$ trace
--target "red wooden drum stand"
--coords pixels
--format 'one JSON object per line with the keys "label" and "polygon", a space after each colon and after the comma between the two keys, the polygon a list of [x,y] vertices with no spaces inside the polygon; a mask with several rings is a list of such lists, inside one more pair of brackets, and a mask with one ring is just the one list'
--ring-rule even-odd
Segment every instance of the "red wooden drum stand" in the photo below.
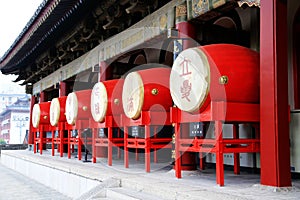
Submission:
{"label": "red wooden drum stand", "polygon": [[[259,147],[260,141],[257,134],[256,139],[239,139],[238,134],[238,124],[250,123],[255,124],[259,124],[259,54],[256,52],[244,47],[228,44],[215,44],[194,48],[188,49],[180,53],[173,64],[172,71],[170,77],[170,89],[173,100],[177,107],[171,108],[171,121],[175,126],[175,156],[176,162],[175,167],[176,173],[176,177],[181,178],[181,161],[180,157],[182,152],[187,152],[212,153],[216,154],[216,172],[217,182],[220,186],[224,186],[224,170],[223,153],[234,153],[235,167],[235,172],[238,173],[239,169],[239,153],[255,153],[260,151]],[[183,123],[191,123],[193,122],[201,122],[214,125],[214,138],[197,137],[191,138],[182,137],[180,126]],[[233,136],[231,139],[223,138],[223,124],[233,124]],[[200,167],[203,167],[203,159],[200,159]]]}
{"label": "red wooden drum stand", "polygon": [[[150,153],[151,149],[154,150],[154,161],[157,162],[157,149],[172,149],[172,137],[157,137],[157,127],[160,126],[170,125],[169,114],[169,108],[172,104],[172,102],[169,90],[169,86],[170,68],[150,68],[152,69],[143,70],[129,73],[125,79],[123,88],[122,97],[123,106],[125,115],[122,115],[122,124],[124,127],[124,164],[127,169],[129,166],[129,149],[136,149],[136,159],[138,159],[137,154],[138,149],[143,149],[145,153],[145,171],[150,173]],[[136,126],[144,128],[144,138],[136,136],[129,137],[129,129]],[[151,126],[154,126],[154,135],[152,138],[150,131]]]}
{"label": "red wooden drum stand", "polygon": [[[120,116],[106,116],[104,121],[100,123],[93,120],[90,121],[90,126],[92,129],[93,138],[92,141],[93,163],[96,163],[97,153],[97,147],[107,147],[107,157],[108,161],[107,161],[109,166],[112,166],[112,153],[113,147],[117,147],[118,149],[118,158],[120,158],[120,148],[124,148],[124,139],[121,135],[120,128],[119,130],[120,122]],[[107,130],[107,134],[106,136],[103,132],[103,135],[99,136],[99,132],[101,128],[102,129],[104,133],[105,128]],[[118,134],[117,136],[113,136],[113,130],[114,128],[118,130]]]}
{"label": "red wooden drum stand", "polygon": [[[39,149],[41,156],[42,154],[43,149],[46,144],[52,143],[52,138],[48,137],[47,136],[47,132],[52,132],[52,126],[50,125],[42,124],[37,127],[39,128],[34,128],[33,126],[34,143],[34,153],[36,153]],[[37,147],[38,145],[38,149],[37,151]]]}
{"label": "red wooden drum stand", "polygon": [[43,148],[47,143],[51,143],[52,138],[47,137],[47,132],[51,132],[52,128],[49,121],[49,114],[50,102],[42,102],[44,103],[35,104],[32,111],[32,121],[34,140],[34,153],[38,152],[37,151],[37,146],[39,146],[40,155],[41,153],[42,155]]}
{"label": "red wooden drum stand", "polygon": [[[66,101],[66,105],[65,109],[66,113],[66,118],[68,125],[66,128],[68,131],[68,158],[71,158],[71,152],[74,152],[74,146],[77,145],[78,149],[78,160],[82,160],[82,146],[83,144],[82,139],[82,134],[85,130],[89,128],[89,121],[92,117],[91,115],[90,106],[91,90],[81,90],[83,91],[78,91],[68,94]],[[92,137],[88,137],[86,143],[88,145],[92,145]]]}
{"label": "red wooden drum stand", "polygon": [[[257,131],[255,139],[238,139],[238,130],[236,126],[243,123],[250,123],[259,124],[259,104],[252,104],[221,102],[211,102],[208,109],[200,114],[192,114],[182,111],[175,107],[171,108],[171,120],[175,126],[175,169],[177,178],[181,178],[181,161],[180,157],[182,152],[216,153],[216,181],[220,186],[224,186],[224,167],[223,154],[228,153],[234,153],[234,170],[237,174],[239,170],[239,158],[238,153],[255,153],[260,151],[260,141]],[[181,136],[180,127],[182,123],[190,123],[192,122],[202,122],[213,123],[214,127],[214,134],[215,138],[200,138],[196,137],[192,138],[182,138]],[[223,138],[223,131],[222,127],[224,123],[233,124],[233,139]],[[199,162],[203,165],[203,159]]]}
{"label": "red wooden drum stand", "polygon": [[64,145],[68,145],[68,139],[67,135],[64,135],[67,130],[67,123],[65,113],[66,95],[62,97],[52,99],[50,107],[50,123],[52,126],[52,156],[56,155],[55,154],[55,145],[57,145],[59,153],[60,153],[60,157],[63,157],[64,149]]}
{"label": "red wooden drum stand", "polygon": [[[129,151],[128,153],[129,148],[136,149],[136,160],[138,160],[138,156],[137,151],[139,149],[145,149],[145,171],[150,173],[150,152],[152,148],[154,151],[154,162],[157,162],[157,149],[172,149],[172,137],[160,138],[156,137],[156,130],[158,126],[164,126],[171,125],[169,116],[169,112],[163,112],[165,113],[154,111],[142,111],[140,115],[139,119],[134,120],[129,118],[122,114],[122,123],[124,127],[124,164],[125,168],[129,168]],[[145,134],[144,138],[136,137],[128,137],[129,133],[129,128],[134,126],[142,126],[145,130]],[[149,137],[151,136],[150,131],[151,126],[155,127],[154,128],[154,137]],[[167,119],[161,119],[162,114],[167,115]]]}
{"label": "red wooden drum stand", "polygon": [[[120,114],[123,113],[122,102],[121,98],[124,79],[118,79],[116,80],[110,80],[97,83],[93,88],[91,98],[91,109],[93,120],[90,120],[90,127],[92,128],[93,138],[92,143],[93,151],[93,163],[96,163],[97,151],[97,147],[107,148],[107,153],[108,165],[111,166],[112,164],[112,153],[113,147],[118,147],[118,158],[120,158],[120,148],[124,148],[124,139],[121,135],[121,130],[119,129],[121,121],[120,120]],[[117,129],[118,133],[115,137],[113,134],[113,129]],[[104,132],[101,134],[97,134],[100,130]],[[107,129],[107,135],[104,133]]]}

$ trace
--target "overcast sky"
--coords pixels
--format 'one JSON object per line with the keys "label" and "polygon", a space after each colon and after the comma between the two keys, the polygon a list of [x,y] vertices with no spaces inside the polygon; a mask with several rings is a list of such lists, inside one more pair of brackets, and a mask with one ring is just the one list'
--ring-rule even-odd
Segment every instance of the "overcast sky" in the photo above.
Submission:
{"label": "overcast sky", "polygon": [[[0,0],[0,57],[2,57],[22,31],[25,26],[30,19],[32,17],[39,6],[44,0]],[[0,93],[2,88],[4,84],[11,82],[9,81],[16,78],[9,76],[4,76],[0,73]]]}

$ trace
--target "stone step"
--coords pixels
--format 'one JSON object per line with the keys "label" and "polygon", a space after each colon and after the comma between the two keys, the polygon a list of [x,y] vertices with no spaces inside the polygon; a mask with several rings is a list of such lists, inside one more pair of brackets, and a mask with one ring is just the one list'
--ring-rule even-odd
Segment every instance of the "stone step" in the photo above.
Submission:
{"label": "stone step", "polygon": [[119,200],[151,200],[155,199],[158,200],[162,200],[161,198],[150,194],[139,191],[132,190],[127,188],[108,188],[106,192],[106,198],[110,199]]}

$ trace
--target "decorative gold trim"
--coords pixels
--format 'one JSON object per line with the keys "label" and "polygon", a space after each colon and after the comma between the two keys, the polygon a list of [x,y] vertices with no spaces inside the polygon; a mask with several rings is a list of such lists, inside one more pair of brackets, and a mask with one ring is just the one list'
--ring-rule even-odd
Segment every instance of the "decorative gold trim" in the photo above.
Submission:
{"label": "decorative gold trim", "polygon": [[87,111],[88,109],[88,107],[87,106],[83,106],[82,110],[83,108],[83,111]]}
{"label": "decorative gold trim", "polygon": [[219,83],[224,85],[225,84],[229,83],[228,82],[228,76],[224,75],[219,78]]}
{"label": "decorative gold trim", "polygon": [[114,104],[119,105],[120,101],[117,97],[115,100],[114,98]]}
{"label": "decorative gold trim", "polygon": [[238,1],[239,8],[240,7],[241,7],[245,4],[246,4],[250,7],[254,6],[259,7],[260,7],[260,0],[242,0]]}
{"label": "decorative gold trim", "polygon": [[151,94],[155,96],[158,95],[159,91],[157,88],[153,88],[151,91]]}
{"label": "decorative gold trim", "polygon": [[175,150],[172,150],[171,158],[174,159],[176,158]]}
{"label": "decorative gold trim", "polygon": [[175,144],[176,142],[176,137],[175,132],[172,136],[172,143]]}

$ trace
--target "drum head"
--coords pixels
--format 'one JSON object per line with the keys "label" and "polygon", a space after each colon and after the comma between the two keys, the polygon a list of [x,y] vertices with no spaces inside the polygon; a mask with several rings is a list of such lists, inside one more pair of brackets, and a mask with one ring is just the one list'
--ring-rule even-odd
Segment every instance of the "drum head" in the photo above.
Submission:
{"label": "drum head", "polygon": [[123,107],[125,115],[129,118],[136,119],[139,117],[141,112],[144,100],[144,90],[143,81],[139,73],[137,72],[130,72],[126,77],[124,81],[122,96]]}
{"label": "drum head", "polygon": [[180,53],[174,61],[170,77],[170,90],[172,98],[176,106],[182,110],[188,112],[194,112],[199,110],[202,105],[205,101],[209,91],[210,83],[210,71],[208,59],[204,52],[198,48],[190,48]]}
{"label": "drum head", "polygon": [[65,107],[67,123],[71,125],[74,125],[77,118],[78,112],[78,102],[76,94],[73,92],[69,94],[68,95],[66,101],[66,107]]}
{"label": "drum head", "polygon": [[94,85],[91,96],[91,111],[93,119],[97,122],[102,122],[104,119],[106,115],[108,102],[108,98],[107,91],[105,85],[101,82],[99,82]]}
{"label": "drum head", "polygon": [[40,122],[40,118],[41,112],[39,104],[35,104],[32,111],[32,124],[34,128],[38,128]]}
{"label": "drum head", "polygon": [[60,103],[58,99],[59,98],[56,98],[52,99],[50,106],[50,124],[53,126],[57,126],[60,116]]}

